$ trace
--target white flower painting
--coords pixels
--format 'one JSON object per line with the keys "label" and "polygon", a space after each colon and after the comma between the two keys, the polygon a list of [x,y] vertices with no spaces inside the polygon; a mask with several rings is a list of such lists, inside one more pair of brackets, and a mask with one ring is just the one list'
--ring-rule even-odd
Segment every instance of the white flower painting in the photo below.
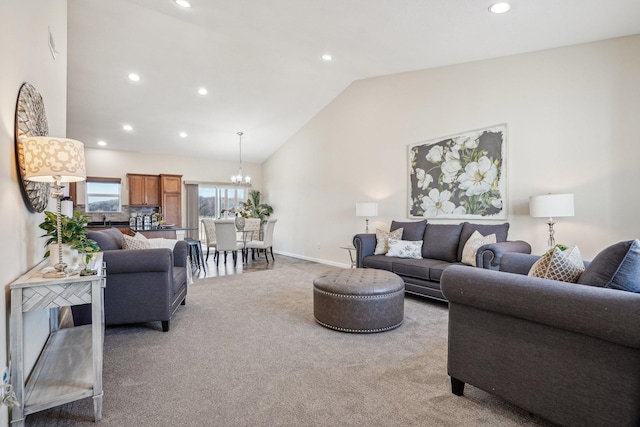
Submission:
{"label": "white flower painting", "polygon": [[409,218],[489,219],[506,219],[505,205],[506,178],[505,157],[507,125],[503,124],[487,128],[416,144],[409,146],[409,173],[410,185]]}

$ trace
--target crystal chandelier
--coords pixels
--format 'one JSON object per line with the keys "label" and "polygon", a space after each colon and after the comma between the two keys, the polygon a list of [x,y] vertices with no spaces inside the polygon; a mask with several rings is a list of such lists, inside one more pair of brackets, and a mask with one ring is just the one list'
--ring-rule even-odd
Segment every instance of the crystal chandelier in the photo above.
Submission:
{"label": "crystal chandelier", "polygon": [[243,132],[237,132],[240,142],[240,155],[239,159],[240,159],[239,167],[237,175],[231,177],[232,183],[238,185],[244,185],[249,186],[251,178],[243,175],[242,164],[242,138]]}

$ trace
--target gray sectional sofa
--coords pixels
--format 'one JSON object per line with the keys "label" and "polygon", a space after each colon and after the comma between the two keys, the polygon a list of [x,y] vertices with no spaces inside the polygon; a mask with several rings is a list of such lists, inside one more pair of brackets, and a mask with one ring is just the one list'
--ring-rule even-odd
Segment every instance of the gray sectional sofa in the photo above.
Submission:
{"label": "gray sectional sofa", "polygon": [[508,252],[531,253],[531,246],[523,241],[507,241],[509,223],[495,224],[477,224],[466,222],[459,224],[433,224],[422,221],[401,222],[393,221],[390,228],[390,232],[402,227],[402,240],[418,241],[422,239],[422,259],[409,259],[392,257],[385,255],[373,255],[377,242],[375,234],[356,234],[352,240],[357,254],[356,264],[357,268],[375,268],[394,272],[404,279],[406,292],[439,300],[447,301],[440,288],[440,279],[443,272],[452,265],[462,265],[462,253],[465,244],[474,231],[478,231],[483,235],[496,234],[497,243],[489,244],[480,247],[476,255],[476,265],[481,268],[494,270],[498,268],[503,254]]}
{"label": "gray sectional sofa", "polygon": [[561,425],[574,426],[640,426],[640,242],[636,240],[617,243],[604,250],[590,262],[576,284],[526,276],[538,256],[513,253],[503,254],[501,272],[455,267],[446,270],[442,276],[442,289],[449,302],[448,372],[451,377],[452,393],[463,396],[465,383],[482,389],[531,412]]}

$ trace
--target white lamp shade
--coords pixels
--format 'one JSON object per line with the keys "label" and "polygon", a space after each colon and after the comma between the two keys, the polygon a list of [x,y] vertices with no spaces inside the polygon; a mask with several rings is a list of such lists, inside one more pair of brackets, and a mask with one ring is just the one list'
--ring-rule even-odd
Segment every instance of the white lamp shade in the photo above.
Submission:
{"label": "white lamp shade", "polygon": [[20,142],[24,159],[25,179],[40,182],[54,182],[57,176],[60,182],[74,182],[86,180],[84,146],[82,142],[70,139],[45,136],[23,138]]}
{"label": "white lamp shade", "polygon": [[378,203],[374,202],[357,202],[356,205],[356,216],[361,217],[374,217],[378,215]]}
{"label": "white lamp shade", "polygon": [[574,194],[547,194],[545,195],[533,196],[529,198],[529,208],[531,217],[546,217],[550,218],[557,217],[567,217],[574,216]]}

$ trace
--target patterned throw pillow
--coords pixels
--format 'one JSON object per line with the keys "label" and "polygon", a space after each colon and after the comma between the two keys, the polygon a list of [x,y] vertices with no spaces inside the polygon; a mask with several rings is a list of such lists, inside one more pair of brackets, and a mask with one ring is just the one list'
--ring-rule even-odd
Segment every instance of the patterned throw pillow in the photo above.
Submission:
{"label": "patterned throw pillow", "polygon": [[467,241],[464,246],[462,254],[462,263],[473,266],[476,266],[476,255],[479,248],[485,244],[496,243],[496,234],[491,234],[484,237],[480,232],[476,230],[472,234]]}
{"label": "patterned throw pillow", "polygon": [[534,263],[529,272],[528,275],[532,277],[544,278],[549,279],[573,283],[577,282],[585,268],[582,258],[577,246],[563,250],[557,247],[547,253]]}
{"label": "patterned throw pillow", "polygon": [[386,254],[388,251],[388,241],[390,238],[395,239],[402,239],[403,228],[399,228],[395,230],[390,232],[386,232],[378,229],[376,229],[376,235],[377,243],[376,247],[374,251],[374,255]]}
{"label": "patterned throw pillow", "polygon": [[125,234],[123,237],[123,249],[147,249],[151,247],[150,243],[146,240],[139,239]]}
{"label": "patterned throw pillow", "polygon": [[412,241],[393,239],[389,239],[388,242],[389,249],[385,256],[402,258],[406,258],[421,259],[422,246],[423,240],[416,241]]}

